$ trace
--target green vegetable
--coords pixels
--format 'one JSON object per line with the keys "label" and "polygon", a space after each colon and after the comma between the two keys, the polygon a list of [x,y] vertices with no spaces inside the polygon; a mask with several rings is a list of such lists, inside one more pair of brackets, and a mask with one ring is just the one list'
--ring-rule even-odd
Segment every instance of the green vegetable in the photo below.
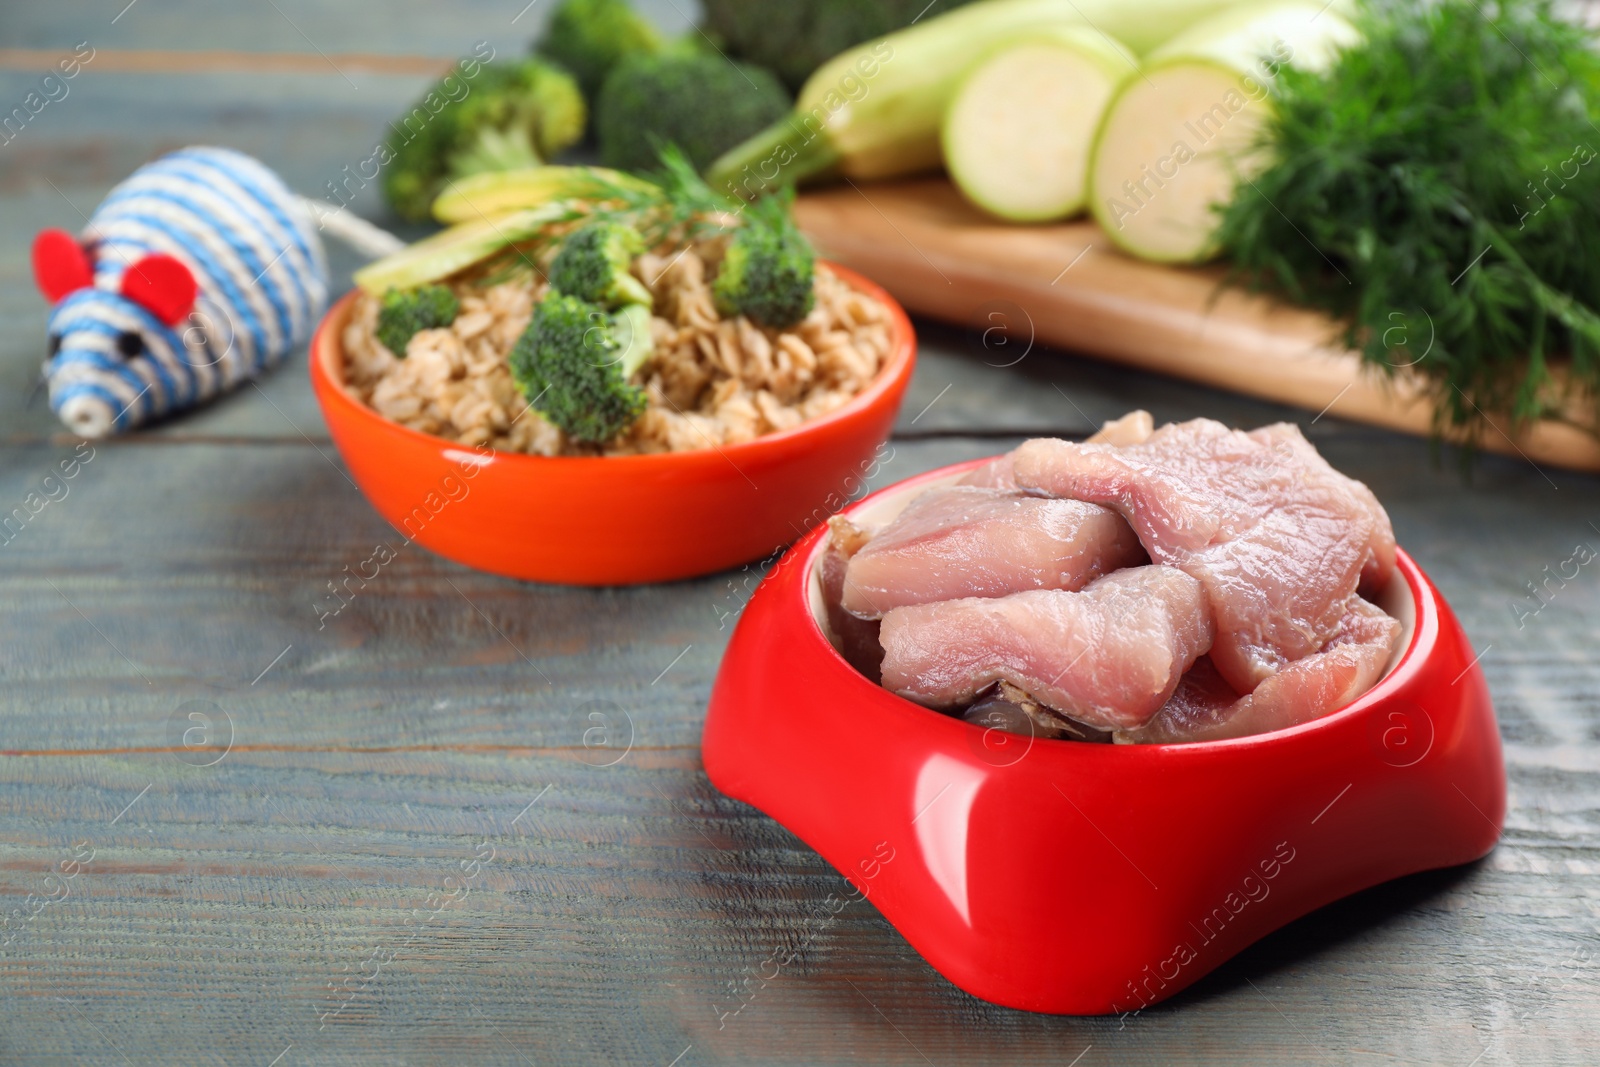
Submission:
{"label": "green vegetable", "polygon": [[392,288],[407,289],[448,277],[504,251],[509,246],[540,240],[551,225],[583,217],[584,207],[569,201],[552,201],[541,206],[493,218],[480,218],[450,227],[355,271],[353,281],[365,291],[378,296]]}
{"label": "green vegetable", "polygon": [[1228,0],[986,0],[944,14],[926,17],[906,29],[846,51],[816,70],[800,89],[794,112],[727,151],[712,163],[706,175],[712,186],[749,197],[834,170],[854,179],[892,177],[938,166],[940,160],[939,129],[952,96],[970,71],[996,48],[1055,28],[1086,25],[1141,54],[1195,22],[1230,5]]}
{"label": "green vegetable", "polygon": [[1022,43],[1005,46],[973,70],[955,94],[942,124],[941,139],[946,165],[953,181],[970,200],[997,216],[1014,221],[1042,221],[1066,217],[1083,209],[1087,190],[1089,154],[1100,118],[1118,85],[1138,69],[1138,61],[1129,51],[1091,28],[1079,25],[1040,32]]}
{"label": "green vegetable", "polygon": [[807,316],[814,304],[814,251],[793,221],[789,208],[793,198],[791,189],[784,194],[761,198],[747,209],[744,225],[733,235],[712,288],[720,312],[726,316],[742,314],[757,323],[774,328],[787,328]]}
{"label": "green vegetable", "polygon": [[1112,241],[1136,255],[1160,262],[1193,262],[1216,254],[1217,207],[1268,161],[1255,147],[1261,125],[1271,113],[1272,84],[1285,64],[1306,70],[1326,68],[1340,47],[1354,43],[1360,35],[1328,0],[1268,0],[1228,10],[1196,25],[1151,53],[1138,77],[1127,80],[1107,108],[1096,137],[1090,167],[1090,208]]}
{"label": "green vegetable", "polygon": [[[573,168],[573,178],[558,183],[562,199],[555,199],[549,183],[532,172],[523,172],[527,179],[511,181],[493,191],[492,199],[503,213],[527,204],[549,221],[543,231],[514,241],[517,247],[505,249],[484,248],[482,258],[497,257],[513,272],[528,267],[527,254],[562,242],[573,227],[558,223],[612,222],[637,231],[646,250],[715,236],[732,230],[738,223],[739,203],[710,189],[675,145],[662,149],[661,167],[646,178],[601,168]],[[448,206],[451,213],[479,205],[476,199]],[[521,209],[506,217],[526,218]]]}
{"label": "green vegetable", "polygon": [[1592,428],[1600,382],[1600,260],[1592,238],[1600,229],[1600,169],[1588,170],[1600,143],[1596,127],[1600,59],[1592,32],[1561,20],[1544,0],[1484,7],[1469,0],[1407,1],[1365,9],[1356,20],[1366,43],[1347,51],[1325,73],[1283,72],[1276,114],[1266,125],[1265,142],[1276,158],[1228,207],[1219,233],[1241,276],[1343,320],[1345,341],[1382,372],[1416,374],[1432,389],[1439,426],[1483,432],[1485,414],[1519,422],[1573,410]]}
{"label": "green vegetable", "polygon": [[656,207],[636,216],[636,223],[650,245],[658,244],[676,235],[689,239],[711,236],[728,230],[737,224],[737,214],[743,203],[711,188],[700,175],[694,165],[678,146],[670,144],[663,147],[659,154],[660,166],[648,175],[658,191],[660,202]]}
{"label": "green vegetable", "polygon": [[848,48],[907,26],[914,21],[951,10],[971,0],[893,0],[785,0],[779,4],[768,0],[702,0],[705,28],[735,56],[770,68],[789,86],[797,89],[816,68]]}
{"label": "green vegetable", "polygon": [[637,230],[617,221],[597,220],[585,225],[566,238],[547,272],[550,285],[560,292],[591,302],[613,307],[629,304],[639,304],[649,309],[653,303],[651,293],[630,271],[632,260],[644,251],[644,243]]}
{"label": "green vegetable", "polygon": [[711,236],[731,230],[737,223],[732,200],[711,190],[680,151],[669,145],[660,155],[662,166],[649,180],[598,168],[576,168],[549,178],[540,171],[524,171],[501,186],[492,182],[494,213],[474,209],[479,203],[470,187],[461,197],[449,199],[447,215],[463,215],[465,220],[356,271],[354,281],[367,292],[379,295],[391,288],[412,288],[486,263],[501,273],[536,270],[533,255],[560,241],[571,226],[589,220],[612,220],[638,229],[646,247]]}
{"label": "green vegetable", "polygon": [[563,66],[575,76],[586,97],[593,99],[609,73],[620,61],[630,56],[655,54],[663,50],[665,44],[660,34],[650,22],[633,9],[628,0],[566,0],[555,9],[536,48],[537,53]]}
{"label": "green vegetable", "polygon": [[[449,180],[480,173],[534,167],[582,138],[587,116],[585,103],[574,79],[562,69],[537,59],[517,62],[483,64],[475,77],[464,80],[453,74],[430,90],[392,130],[387,146],[390,157],[382,188],[391,207],[403,217],[416,222],[428,218],[432,202]],[[444,102],[436,113],[423,106],[431,100]]]}
{"label": "green vegetable", "polygon": [[762,68],[730,61],[718,55],[678,50],[665,54],[627,58],[612,71],[595,102],[595,124],[602,163],[621,170],[643,170],[655,166],[661,146],[675,143],[697,169],[787,112],[791,98],[772,73]]}
{"label": "green vegetable", "polygon": [[459,302],[449,288],[438,285],[426,285],[410,290],[390,289],[381,298],[376,331],[377,340],[397,357],[404,358],[409,341],[419,331],[450,326],[459,312]]}
{"label": "green vegetable", "polygon": [[517,210],[541,206],[555,200],[604,199],[616,188],[625,188],[637,194],[658,194],[659,190],[653,183],[621,172],[598,167],[547,165],[532,168],[480,174],[451,182],[432,204],[433,217],[442,223],[453,223],[496,217]]}
{"label": "green vegetable", "polygon": [[643,390],[628,380],[653,354],[649,309],[633,303],[613,315],[600,305],[552,291],[536,308],[532,320],[509,356],[513,376],[532,406],[575,441],[599,445],[627,429],[644,411],[648,400]]}

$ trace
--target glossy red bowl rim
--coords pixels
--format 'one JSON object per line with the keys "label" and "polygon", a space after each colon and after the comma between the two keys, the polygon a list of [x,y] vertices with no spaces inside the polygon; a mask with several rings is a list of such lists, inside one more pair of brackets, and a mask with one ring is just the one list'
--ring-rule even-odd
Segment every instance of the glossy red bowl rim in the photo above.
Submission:
{"label": "glossy red bowl rim", "polygon": [[[851,269],[820,258],[816,261],[854,290],[875,299],[889,311],[890,351],[874,378],[862,390],[840,407],[790,428],[754,438],[746,442],[682,451],[613,456],[545,456],[522,452],[494,451],[495,462],[526,466],[530,472],[538,465],[561,463],[576,468],[601,465],[618,473],[655,474],[674,464],[703,462],[709,457],[736,462],[741,458],[759,459],[766,451],[781,451],[786,444],[877,406],[913,370],[917,345],[914,327],[903,307],[883,287]],[[311,340],[308,363],[314,391],[325,410],[329,404],[338,405],[346,416],[377,424],[391,431],[439,449],[470,449],[469,445],[407,427],[382,415],[350,392],[345,379],[346,364],[342,335],[350,310],[362,290],[356,287],[339,299],[324,315]],[[337,356],[337,374],[332,365]]]}
{"label": "glossy red bowl rim", "polygon": [[[1437,606],[1427,592],[1421,569],[1405,550],[1397,545],[1395,580],[1403,578],[1415,611],[1408,641],[1397,662],[1366,691],[1347,704],[1320,717],[1290,727],[1242,737],[1208,741],[1144,744],[1092,744],[1033,736],[1033,743],[1071,745],[1081,749],[1092,749],[1108,758],[1128,758],[1110,753],[1147,752],[1150,758],[1182,752],[1197,757],[1223,749],[1289,744],[1303,735],[1328,728],[1335,722],[1361,715],[1374,705],[1396,696],[1419,674],[1440,633]],[[800,606],[809,623],[808,631],[833,657],[837,666],[848,673],[864,694],[879,702],[886,696],[905,712],[942,720],[948,729],[982,728],[918,704],[870,681],[851,666],[831,643],[810,603],[811,590],[827,540],[827,525],[821,525],[789,550],[803,569],[804,579],[795,585],[801,599]],[[846,517],[870,506],[874,500],[968,471],[997,459],[998,455],[948,465],[892,483],[841,509],[838,514]]]}

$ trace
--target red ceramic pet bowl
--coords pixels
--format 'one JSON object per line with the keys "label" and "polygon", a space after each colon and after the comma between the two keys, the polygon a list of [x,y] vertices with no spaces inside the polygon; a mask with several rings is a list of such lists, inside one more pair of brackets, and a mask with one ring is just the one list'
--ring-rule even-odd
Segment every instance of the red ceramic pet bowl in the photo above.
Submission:
{"label": "red ceramic pet bowl", "polygon": [[[1498,839],[1505,807],[1505,778],[1498,730],[1485,681],[1460,626],[1432,583],[1405,552],[1381,605],[1404,624],[1402,649],[1373,689],[1332,715],[1290,729],[1241,739],[1179,745],[1123,746],[1036,739],[981,728],[912,704],[858,675],[830,644],[816,571],[827,541],[820,528],[796,544],[753,595],[734,633],[713,691],[703,738],[704,767],[717,788],[774,816],[840,870],[941,974],[976,997],[1021,1010],[1075,1014],[1132,1012],[1172,996],[1260,937],[1327,903],[1400,875],[1469,862],[1486,854]],[[974,463],[913,478],[866,498],[846,514],[883,522],[922,490],[954,480]]]}
{"label": "red ceramic pet bowl", "polygon": [[915,361],[915,334],[903,310],[885,291],[852,271],[828,264],[848,285],[881,301],[890,311],[891,350],[875,381],[844,406],[818,419],[741,444],[697,451],[619,457],[544,457],[477,449],[411,430],[381,416],[345,388],[342,334],[356,295],[350,294],[329,310],[311,343],[310,378],[330,432],[357,485],[380,514],[409,539],[464,565],[514,578],[583,585],[608,585],[671,580],[705,574],[770,555],[825,518],[860,487],[897,414]]}

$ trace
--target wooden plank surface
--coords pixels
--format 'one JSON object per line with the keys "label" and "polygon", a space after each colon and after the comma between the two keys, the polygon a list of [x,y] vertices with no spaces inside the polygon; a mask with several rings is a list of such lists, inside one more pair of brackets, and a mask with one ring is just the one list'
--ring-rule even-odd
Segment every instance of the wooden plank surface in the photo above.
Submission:
{"label": "wooden plank surface", "polygon": [[[943,177],[893,183],[852,184],[809,194],[798,205],[800,223],[827,254],[877,279],[910,309],[963,323],[1006,322],[1041,339],[1131,366],[1298,406],[1422,435],[1433,432],[1432,406],[1416,379],[1383,377],[1338,343],[1336,326],[1322,315],[1223,286],[1223,268],[1181,268],[1145,263],[1118,251],[1095,222],[1083,219],[1048,225],[1019,226],[1000,222],[972,207]],[[1496,425],[1481,435],[1481,447],[1547,464],[1588,471],[1600,471],[1600,435],[1571,424],[1544,419],[1513,435]],[[1432,342],[1432,321],[1398,322],[1396,365],[1404,367],[1425,359]]]}
{"label": "wooden plank surface", "polygon": [[[135,437],[99,445],[76,479],[0,550],[0,906],[8,913],[65,888],[66,895],[0,933],[0,1064],[805,1064],[816,1063],[1591,1064],[1600,1061],[1600,670],[1594,654],[1600,582],[1587,567],[1531,615],[1526,590],[1584,543],[1600,547],[1600,479],[1486,456],[1468,481],[1418,439],[1275,405],[1069,354],[1008,330],[918,322],[922,357],[879,482],[1004,449],[1033,433],[1079,434],[1135,405],[1168,420],[1204,415],[1243,425],[1295,417],[1334,464],[1369,483],[1389,506],[1400,538],[1445,592],[1480,649],[1506,738],[1511,802],[1503,844],[1481,864],[1394,882],[1314,914],[1260,943],[1177,999],[1129,1021],[1043,1017],[986,1006],[944,983],[867,903],[818,918],[840,877],[782,827],[711,788],[697,758],[705,699],[753,571],[632,589],[574,590],[480,576],[411,546],[326,626],[313,605],[329,580],[394,535],[344,478],[305,382],[304,356],[219,404]],[[75,445],[30,394],[41,356],[45,310],[24,271],[28,237],[95,204],[122,166],[173,142],[221,141],[264,154],[298,188],[315,190],[419,88],[401,76],[374,77],[353,91],[336,76],[97,73],[91,68],[24,157],[0,150],[0,511],[18,504]],[[112,10],[31,5],[0,22],[0,47],[52,48],[99,24],[120,48],[297,49],[271,7],[204,19],[199,4],[141,0],[111,27]],[[369,7],[278,3],[322,50],[435,56],[523,5],[403,6],[388,20]],[[773,949],[805,944],[794,963],[730,1014]],[[216,760],[182,749],[190,712],[204,715]],[[609,747],[585,747],[594,712],[607,716]],[[342,287],[355,260],[334,260]]]}

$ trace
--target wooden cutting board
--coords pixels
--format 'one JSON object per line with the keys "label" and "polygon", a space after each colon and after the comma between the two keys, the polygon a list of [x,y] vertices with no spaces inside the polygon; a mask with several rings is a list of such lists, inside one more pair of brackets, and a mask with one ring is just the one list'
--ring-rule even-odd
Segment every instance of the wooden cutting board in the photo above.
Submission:
{"label": "wooden cutting board", "polygon": [[[1091,356],[1423,436],[1431,431],[1431,408],[1414,381],[1390,379],[1363,365],[1358,355],[1338,344],[1336,326],[1322,315],[1221,286],[1221,268],[1175,268],[1145,263],[1118,251],[1091,221],[1024,226],[1001,223],[974,209],[941,177],[894,183],[846,184],[803,195],[796,204],[797,217],[822,254],[876,279],[911,311],[981,329],[999,328],[1017,352],[1030,337]],[[1560,467],[1600,472],[1600,440],[1576,427],[1545,420],[1514,436],[1498,426],[1483,433],[1479,447]],[[1397,322],[1396,340],[1420,359],[1430,340],[1431,324]]]}

